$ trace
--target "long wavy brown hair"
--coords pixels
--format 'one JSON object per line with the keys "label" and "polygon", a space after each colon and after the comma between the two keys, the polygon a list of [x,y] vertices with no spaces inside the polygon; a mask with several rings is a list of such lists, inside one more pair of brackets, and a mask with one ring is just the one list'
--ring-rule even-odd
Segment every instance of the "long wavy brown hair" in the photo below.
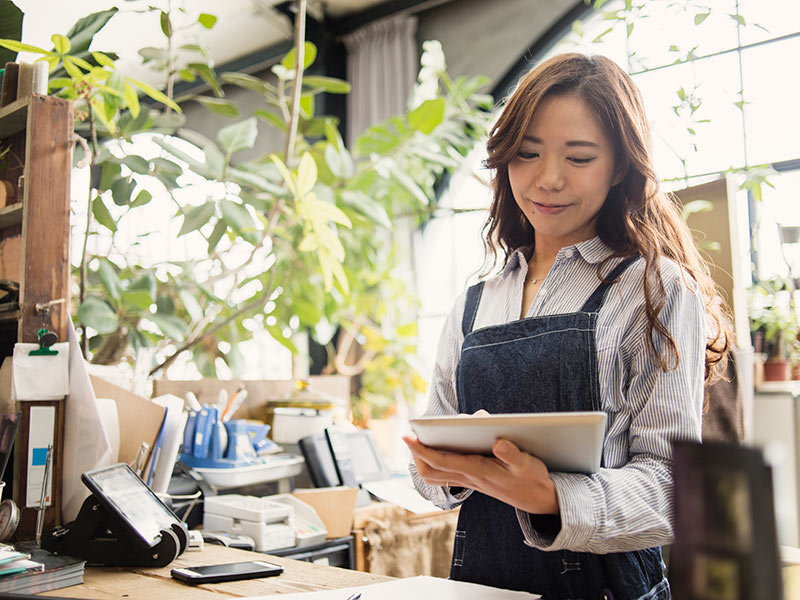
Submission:
{"label": "long wavy brown hair", "polygon": [[[675,340],[658,317],[666,302],[659,258],[666,257],[677,263],[696,283],[705,305],[710,334],[707,341],[705,367],[706,383],[714,381],[724,368],[732,338],[729,318],[725,312],[717,289],[683,219],[673,199],[659,190],[650,154],[650,131],[640,93],[627,73],[607,57],[567,53],[548,59],[527,73],[520,81],[490,133],[486,166],[493,170],[493,199],[484,229],[484,243],[496,260],[501,252],[504,265],[516,249],[533,246],[534,238],[533,228],[514,200],[508,174],[508,164],[516,158],[523,136],[538,105],[545,96],[577,94],[584,100],[604,127],[613,144],[616,162],[626,173],[620,183],[612,187],[598,215],[596,226],[599,237],[613,250],[616,257],[638,254],[646,260],[643,281],[651,351],[664,371],[677,366],[680,356]],[[665,341],[665,351],[662,355],[655,349],[655,335]],[[605,265],[604,261],[598,267],[598,277]]]}

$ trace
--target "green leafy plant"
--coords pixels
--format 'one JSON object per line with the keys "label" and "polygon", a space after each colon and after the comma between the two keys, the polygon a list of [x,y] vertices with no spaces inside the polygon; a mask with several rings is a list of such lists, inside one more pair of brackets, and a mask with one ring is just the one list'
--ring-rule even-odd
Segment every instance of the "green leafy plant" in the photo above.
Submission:
{"label": "green leafy plant", "polygon": [[[361,377],[360,403],[380,414],[383,405],[414,397],[424,386],[413,362],[416,349],[414,317],[417,299],[397,274],[399,262],[394,229],[399,222],[423,223],[436,208],[435,186],[446,172],[454,169],[487,129],[493,100],[478,92],[487,81],[481,78],[449,78],[439,44],[426,44],[418,93],[408,111],[371,128],[347,149],[334,118],[316,113],[315,100],[320,93],[349,93],[347,81],[305,73],[314,67],[316,48],[297,30],[295,47],[272,68],[273,78],[261,79],[245,73],[218,73],[200,44],[176,45],[175,31],[215,25],[212,15],[201,15],[197,23],[184,23],[186,12],[159,10],[164,45],[140,50],[146,62],[164,76],[165,94],[117,73],[109,53],[89,53],[97,65],[75,55],[71,36],[54,36],[54,51],[36,50],[55,67],[70,65],[64,76],[51,81],[51,89],[85,109],[88,126],[77,130],[90,138],[94,174],[81,265],[75,275],[81,283],[77,314],[92,361],[107,364],[134,359],[140,349],[154,350],[151,375],[163,370],[185,351],[205,376],[217,375],[222,363],[236,375],[244,362],[237,346],[261,329],[295,353],[294,335],[306,331],[329,352],[325,371]],[[185,95],[180,101],[197,101],[213,112],[238,120],[219,129],[213,139],[187,130],[172,90],[174,80],[201,77],[215,96]],[[136,252],[158,232],[168,230],[204,252],[186,258],[147,264]],[[167,197],[175,209],[170,220],[136,232],[132,240],[122,234],[132,219],[149,209],[154,193]],[[284,137],[283,150],[248,161],[240,158],[266,127]],[[223,82],[258,96],[263,106],[241,119],[239,107],[224,95]],[[129,90],[138,90],[166,106],[137,105]],[[152,153],[134,151],[133,142],[148,141]],[[81,22],[98,24],[96,14]],[[355,347],[362,357],[351,359]]]}
{"label": "green leafy plant", "polygon": [[757,282],[749,291],[751,330],[762,337],[761,351],[766,355],[768,360],[794,360],[800,355],[800,344],[798,338],[800,327],[793,297],[794,288],[790,280],[778,277]]}

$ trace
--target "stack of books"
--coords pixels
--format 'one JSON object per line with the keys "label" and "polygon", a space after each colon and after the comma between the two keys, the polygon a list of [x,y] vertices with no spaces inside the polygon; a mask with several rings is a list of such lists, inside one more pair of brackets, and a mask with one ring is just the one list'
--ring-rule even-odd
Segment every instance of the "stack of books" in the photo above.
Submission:
{"label": "stack of books", "polygon": [[0,544],[0,595],[6,593],[33,594],[70,586],[82,584],[85,561],[64,555],[55,555],[45,550],[36,548],[28,549]]}

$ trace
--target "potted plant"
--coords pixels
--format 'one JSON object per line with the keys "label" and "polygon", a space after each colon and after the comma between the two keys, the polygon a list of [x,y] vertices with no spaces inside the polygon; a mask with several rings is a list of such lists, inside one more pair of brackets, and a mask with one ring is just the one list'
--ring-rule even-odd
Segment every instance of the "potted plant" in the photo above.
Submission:
{"label": "potted plant", "polygon": [[763,378],[767,381],[784,381],[791,379],[791,373],[793,358],[800,358],[800,349],[798,320],[793,299],[793,287],[790,282],[782,278],[774,278],[758,282],[751,290],[751,303],[750,316],[754,350],[765,357]]}

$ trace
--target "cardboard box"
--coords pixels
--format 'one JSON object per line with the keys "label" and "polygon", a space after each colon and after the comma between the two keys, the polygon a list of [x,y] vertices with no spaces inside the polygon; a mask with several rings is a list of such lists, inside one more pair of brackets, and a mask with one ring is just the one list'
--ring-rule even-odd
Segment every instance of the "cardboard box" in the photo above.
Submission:
{"label": "cardboard box", "polygon": [[292,495],[314,508],[317,513],[322,520],[328,532],[327,537],[332,538],[349,536],[352,530],[353,516],[358,488],[338,487],[325,487],[327,488],[297,489],[293,491]]}

